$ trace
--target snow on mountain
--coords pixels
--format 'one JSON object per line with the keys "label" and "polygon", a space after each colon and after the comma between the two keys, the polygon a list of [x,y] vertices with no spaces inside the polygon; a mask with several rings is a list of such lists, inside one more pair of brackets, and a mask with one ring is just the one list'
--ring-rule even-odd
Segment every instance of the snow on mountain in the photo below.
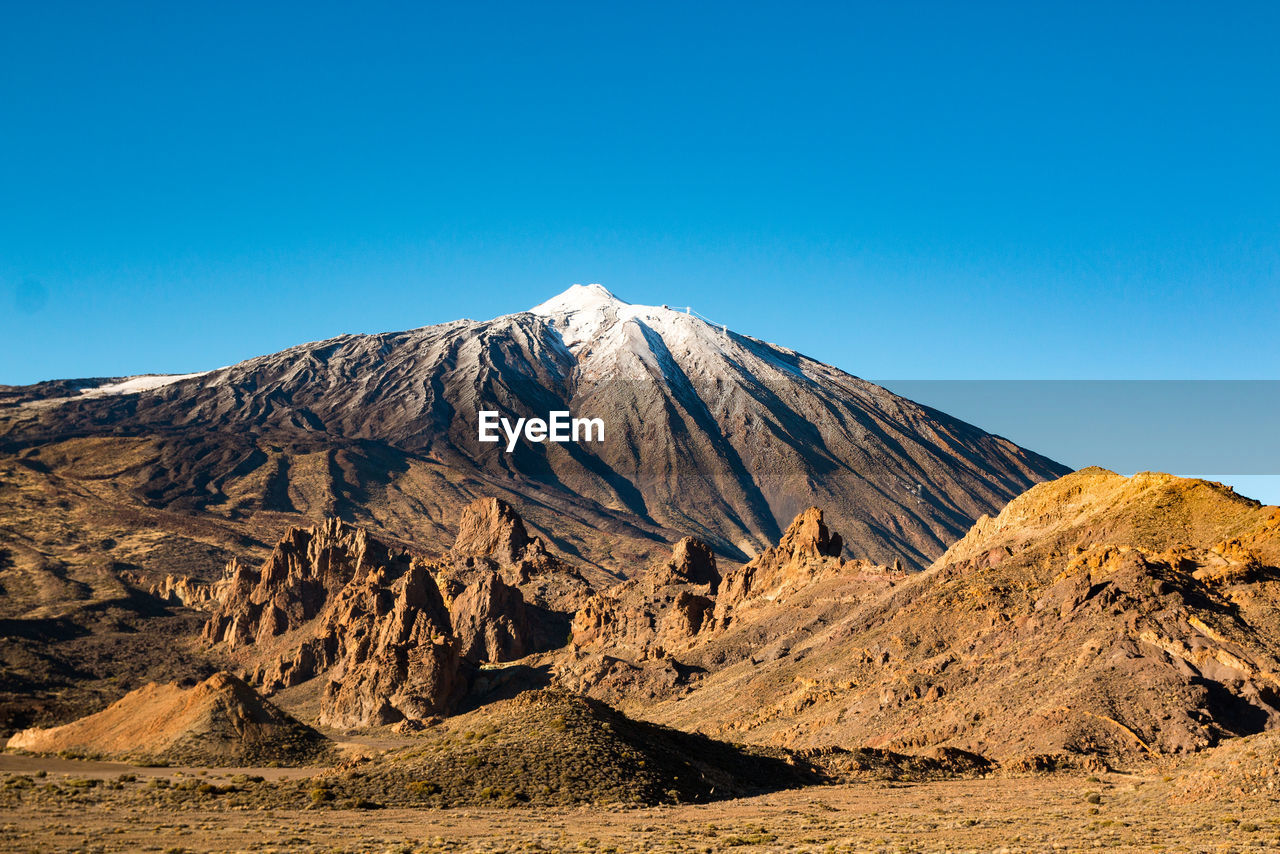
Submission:
{"label": "snow on mountain", "polygon": [[723,331],[685,312],[662,306],[632,305],[621,300],[599,284],[574,285],[559,295],[531,309],[530,313],[548,318],[549,326],[556,331],[567,348],[576,355],[591,345],[633,343],[635,330],[626,330],[628,324],[647,327],[658,332],[668,344],[677,343],[688,346],[697,339],[704,342],[716,340],[709,332],[713,329],[723,337]]}
{"label": "snow on mountain", "polygon": [[688,378],[718,373],[715,369],[729,363],[741,371],[750,371],[751,363],[760,362],[801,379],[806,378],[793,351],[733,333],[695,313],[691,307],[650,306],[626,303],[599,284],[576,285],[528,311],[545,319],[567,349],[577,359],[581,373],[599,378],[611,375],[636,378],[646,373],[645,367],[658,370],[670,377],[672,367],[678,365]]}
{"label": "snow on mountain", "polygon": [[134,394],[154,390],[171,384],[204,376],[213,371],[205,371],[195,373],[166,375],[158,374],[140,375],[126,378],[117,382],[83,390],[81,394],[86,397],[113,395]]}
{"label": "snow on mountain", "polygon": [[[156,448],[156,461],[136,466],[138,496],[152,506],[225,513],[292,512],[310,518],[328,514],[372,525],[411,542],[446,536],[442,510],[478,496],[498,495],[518,504],[532,524],[576,540],[581,554],[617,554],[639,539],[696,535],[737,560],[777,540],[783,526],[808,505],[820,505],[846,538],[849,555],[923,567],[984,513],[992,514],[1030,485],[1066,472],[1054,462],[797,352],[727,329],[680,307],[631,305],[595,284],[574,286],[532,309],[483,321],[457,321],[400,332],[344,336],[294,347],[203,375],[130,378],[5,419],[0,408],[0,439],[16,450],[57,443],[67,435],[144,438]],[[478,412],[495,409],[505,417],[545,418],[553,409],[606,421],[606,441],[586,445],[521,442],[512,450],[478,441]]]}

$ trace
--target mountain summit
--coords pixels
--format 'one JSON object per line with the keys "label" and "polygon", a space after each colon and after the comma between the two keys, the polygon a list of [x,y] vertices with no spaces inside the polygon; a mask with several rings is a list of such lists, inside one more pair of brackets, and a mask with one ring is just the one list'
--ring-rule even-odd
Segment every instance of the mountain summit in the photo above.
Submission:
{"label": "mountain summit", "polygon": [[547,318],[548,325],[580,363],[597,349],[607,352],[620,348],[641,354],[648,350],[656,357],[656,352],[649,339],[654,334],[669,346],[699,347],[721,350],[728,341],[727,330],[693,316],[691,307],[679,312],[667,306],[632,305],[621,300],[599,284],[574,285],[559,295],[531,309],[530,313]]}
{"label": "mountain summit", "polygon": [[[109,474],[114,505],[137,508],[162,529],[176,530],[179,518],[199,517],[264,543],[285,526],[332,515],[423,546],[448,544],[456,533],[455,509],[480,496],[495,495],[514,504],[538,533],[553,533],[558,547],[589,564],[628,575],[684,535],[698,536],[730,560],[745,560],[778,539],[784,525],[806,506],[819,505],[845,537],[845,554],[919,567],[931,562],[981,515],[993,513],[1031,484],[1062,475],[1067,469],[1009,442],[798,353],[708,322],[689,310],[627,304],[599,285],[576,285],[532,309],[484,321],[456,321],[402,332],[343,336],[282,351],[208,373],[165,379],[56,382],[6,391],[0,398],[0,450],[35,462],[22,476],[54,480],[74,504],[100,492]],[[604,420],[605,441],[591,443],[520,441],[513,449],[477,440],[478,413],[484,409],[515,420],[547,417],[553,410]],[[92,488],[72,485],[94,477]]]}
{"label": "mountain summit", "polygon": [[531,313],[547,316],[597,309],[613,306],[627,305],[601,284],[574,284],[560,294],[530,309]]}

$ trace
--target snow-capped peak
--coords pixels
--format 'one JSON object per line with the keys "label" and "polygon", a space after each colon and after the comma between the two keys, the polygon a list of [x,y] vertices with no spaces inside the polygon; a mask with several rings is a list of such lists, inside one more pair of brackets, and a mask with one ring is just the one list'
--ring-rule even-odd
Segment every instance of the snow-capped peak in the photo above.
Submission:
{"label": "snow-capped peak", "polygon": [[607,341],[633,348],[632,335],[626,332],[628,321],[636,321],[654,329],[664,336],[668,322],[673,320],[680,325],[703,324],[687,314],[689,310],[683,307],[678,311],[667,306],[651,306],[630,304],[618,298],[600,284],[579,285],[575,284],[562,293],[531,309],[531,313],[546,318],[549,325],[557,331],[566,347],[576,354],[585,344],[604,345]]}
{"label": "snow-capped peak", "polygon": [[596,309],[611,305],[623,306],[628,304],[619,299],[600,284],[574,284],[558,295],[530,309],[531,313],[546,316],[569,313],[584,310]]}
{"label": "snow-capped peak", "polygon": [[687,306],[652,306],[631,304],[619,299],[600,284],[576,285],[529,311],[542,318],[579,362],[580,369],[616,372],[652,369],[673,358],[702,359],[712,353],[723,354],[733,347],[726,327],[703,318]]}

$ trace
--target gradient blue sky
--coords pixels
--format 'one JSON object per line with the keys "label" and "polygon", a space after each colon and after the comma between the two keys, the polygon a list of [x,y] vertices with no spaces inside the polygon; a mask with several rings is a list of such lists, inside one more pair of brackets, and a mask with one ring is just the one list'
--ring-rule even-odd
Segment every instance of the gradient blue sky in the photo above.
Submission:
{"label": "gradient blue sky", "polygon": [[1280,357],[1280,135],[1280,4],[1098,3],[457,3],[453,4],[49,3],[5,4],[0,47],[0,384],[61,377],[203,370],[338,333],[382,331],[522,310],[576,282],[600,282],[633,302],[692,304],[709,316],[871,378],[1276,378]]}

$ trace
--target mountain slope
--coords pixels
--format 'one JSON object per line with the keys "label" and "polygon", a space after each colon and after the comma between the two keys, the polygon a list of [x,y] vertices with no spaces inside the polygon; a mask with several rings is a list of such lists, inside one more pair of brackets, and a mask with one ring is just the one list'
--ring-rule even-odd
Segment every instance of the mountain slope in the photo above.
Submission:
{"label": "mountain slope", "polygon": [[[730,559],[743,560],[777,539],[783,525],[804,506],[823,505],[854,556],[923,567],[983,513],[993,512],[1032,483],[1061,475],[1063,467],[1006,441],[796,353],[734,332],[673,309],[627,305],[598,286],[576,287],[534,309],[482,322],[460,321],[397,333],[346,336],[293,348],[209,373],[178,378],[140,378],[69,393],[77,384],[55,383],[6,392],[0,411],[0,452],[76,511],[87,502],[209,520],[250,541],[253,559],[289,525],[331,515],[421,546],[446,546],[453,538],[457,510],[479,495],[496,495],[516,505],[537,533],[554,534],[557,548],[593,564],[626,573],[643,566],[680,535],[696,535]],[[574,444],[520,442],[512,453],[477,439],[477,410],[493,409],[514,420],[560,410],[605,420],[605,442]]]}
{"label": "mountain slope", "polygon": [[325,737],[276,708],[245,683],[228,673],[218,673],[190,688],[152,683],[132,692],[104,710],[59,727],[19,731],[6,743],[8,748],[40,753],[72,752],[128,759],[160,760],[211,765],[227,765],[278,762],[293,764],[313,761],[330,748]]}
{"label": "mountain slope", "polygon": [[791,584],[785,601],[766,595],[751,607],[734,606],[725,629],[698,638],[699,644],[678,654],[683,671],[706,674],[656,704],[642,696],[622,709],[668,725],[701,729],[712,735],[791,746],[872,746],[903,750],[938,745],[964,748],[1000,759],[1065,751],[1127,758],[1200,750],[1226,738],[1255,733],[1280,723],[1280,510],[1242,497],[1220,484],[1149,473],[1127,478],[1095,467],[1034,487],[993,518],[983,518],[928,571],[904,577],[835,562],[806,585],[800,561],[782,567]]}

